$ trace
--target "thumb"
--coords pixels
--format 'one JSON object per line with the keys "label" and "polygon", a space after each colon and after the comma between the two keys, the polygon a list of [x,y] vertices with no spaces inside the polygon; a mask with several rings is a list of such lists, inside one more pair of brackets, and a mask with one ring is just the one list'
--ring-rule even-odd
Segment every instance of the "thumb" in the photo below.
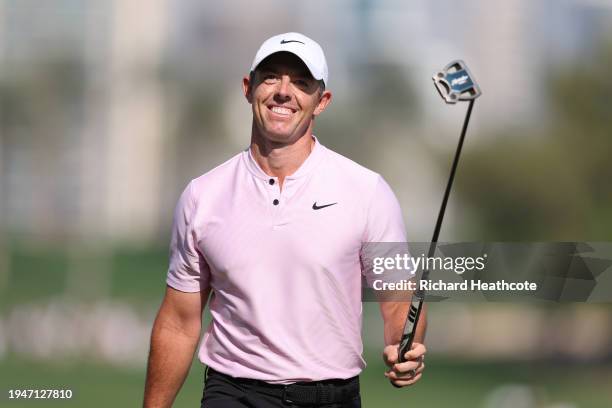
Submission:
{"label": "thumb", "polygon": [[383,358],[385,362],[388,366],[392,366],[393,364],[397,363],[398,357],[398,345],[389,345],[384,348],[383,354]]}

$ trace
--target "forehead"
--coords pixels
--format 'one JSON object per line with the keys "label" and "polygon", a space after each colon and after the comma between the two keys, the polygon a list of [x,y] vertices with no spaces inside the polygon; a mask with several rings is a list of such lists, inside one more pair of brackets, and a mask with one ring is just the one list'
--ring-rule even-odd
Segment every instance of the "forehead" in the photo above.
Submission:
{"label": "forehead", "polygon": [[288,52],[279,52],[271,55],[266,58],[260,63],[256,69],[258,71],[265,71],[263,70],[278,72],[285,72],[296,75],[311,77],[311,73],[305,64],[300,58],[293,54]]}

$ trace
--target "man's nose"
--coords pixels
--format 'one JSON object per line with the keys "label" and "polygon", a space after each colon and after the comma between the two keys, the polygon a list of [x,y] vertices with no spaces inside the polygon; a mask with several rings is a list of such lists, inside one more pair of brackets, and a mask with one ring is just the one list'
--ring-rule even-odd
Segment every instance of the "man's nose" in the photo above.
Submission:
{"label": "man's nose", "polygon": [[290,83],[291,85],[290,77],[287,75],[282,75],[278,90],[277,91],[278,96],[284,99],[286,99],[290,98]]}

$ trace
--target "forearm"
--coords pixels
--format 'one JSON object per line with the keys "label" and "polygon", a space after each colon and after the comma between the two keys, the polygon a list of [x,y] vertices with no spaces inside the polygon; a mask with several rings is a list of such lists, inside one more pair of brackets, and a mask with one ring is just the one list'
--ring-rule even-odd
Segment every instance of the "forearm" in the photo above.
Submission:
{"label": "forearm", "polygon": [[[398,344],[401,339],[410,304],[410,302],[382,302],[380,305],[381,312],[384,323],[384,335],[385,345]],[[424,342],[427,324],[427,305],[423,303],[423,308],[417,326],[414,341],[420,343]]]}
{"label": "forearm", "polygon": [[200,328],[192,327],[188,332],[182,329],[168,319],[160,315],[156,320],[152,331],[145,389],[144,408],[158,408],[171,406],[189,371],[195,350],[199,340]]}

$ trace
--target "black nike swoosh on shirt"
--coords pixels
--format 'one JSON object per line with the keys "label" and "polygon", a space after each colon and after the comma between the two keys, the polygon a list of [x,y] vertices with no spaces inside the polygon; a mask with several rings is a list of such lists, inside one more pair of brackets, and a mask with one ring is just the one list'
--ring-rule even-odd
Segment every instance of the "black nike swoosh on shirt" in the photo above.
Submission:
{"label": "black nike swoosh on shirt", "polygon": [[303,44],[305,43],[297,40],[283,40],[285,39],[281,40],[280,44],[285,44],[295,42]]}
{"label": "black nike swoosh on shirt", "polygon": [[318,207],[316,202],[314,202],[312,208],[313,210],[317,210],[331,206],[332,206],[338,203],[337,202],[335,203],[328,204],[319,206]]}

